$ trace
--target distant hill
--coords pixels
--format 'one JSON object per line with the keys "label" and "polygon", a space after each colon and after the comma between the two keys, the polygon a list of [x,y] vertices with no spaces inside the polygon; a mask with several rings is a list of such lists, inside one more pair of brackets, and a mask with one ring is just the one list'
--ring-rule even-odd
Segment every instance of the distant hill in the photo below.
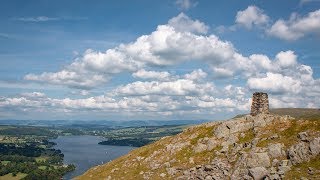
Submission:
{"label": "distant hill", "polygon": [[34,126],[53,126],[58,127],[62,126],[67,127],[97,127],[101,126],[112,127],[130,127],[151,126],[176,125],[181,125],[198,124],[206,122],[209,122],[206,120],[0,120],[0,125],[13,125]]}
{"label": "distant hill", "polygon": [[317,109],[277,109],[271,110],[271,114],[260,114],[256,116],[242,115],[229,120],[223,121],[210,122],[190,127],[186,129],[181,133],[174,136],[165,137],[154,143],[134,150],[128,154],[103,165],[93,167],[84,174],[75,179],[172,179],[260,179],[320,179],[320,111]]}

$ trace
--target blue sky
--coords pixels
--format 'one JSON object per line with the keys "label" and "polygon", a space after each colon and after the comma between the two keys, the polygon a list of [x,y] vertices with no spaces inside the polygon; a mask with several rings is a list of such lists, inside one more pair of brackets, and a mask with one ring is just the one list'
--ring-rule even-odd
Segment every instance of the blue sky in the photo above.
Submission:
{"label": "blue sky", "polygon": [[1,1],[0,16],[0,119],[116,119],[120,120],[143,119],[218,119],[231,117],[238,113],[249,112],[251,94],[255,91],[264,91],[269,93],[271,107],[304,107],[319,108],[320,86],[320,67],[319,63],[320,53],[320,1],[315,0],[259,1],[232,1],[188,0],[154,1],[147,0],[129,1],[86,1],[82,0],[72,1],[55,1],[41,0],[23,1]]}

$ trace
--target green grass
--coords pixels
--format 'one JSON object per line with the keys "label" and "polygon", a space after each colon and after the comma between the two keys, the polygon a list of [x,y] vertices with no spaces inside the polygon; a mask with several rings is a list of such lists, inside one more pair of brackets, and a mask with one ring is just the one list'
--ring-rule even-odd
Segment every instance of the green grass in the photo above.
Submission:
{"label": "green grass", "polygon": [[250,129],[249,131],[245,132],[244,131],[245,135],[244,137],[239,137],[239,143],[244,143],[249,142],[250,143],[253,139],[255,136],[253,130]]}
{"label": "green grass", "polygon": [[271,109],[270,112],[275,114],[282,115],[289,115],[297,119],[302,119],[315,120],[319,120],[320,118],[320,109],[302,108],[279,108],[277,109]]}
{"label": "green grass", "polygon": [[3,176],[0,176],[0,180],[18,180],[22,179],[28,175],[24,173],[19,173],[15,176],[12,176],[12,173],[10,173]]}
{"label": "green grass", "polygon": [[[292,180],[296,179],[300,179],[300,177],[305,177],[309,179],[320,179],[320,173],[319,169],[320,165],[320,155],[316,156],[318,157],[312,159],[308,162],[304,162],[304,163],[293,166],[292,167],[290,172],[286,173],[285,179]],[[308,168],[310,167],[314,169],[314,174],[312,175],[308,174]]]}
{"label": "green grass", "polygon": [[48,167],[46,166],[39,166],[38,168],[42,170],[44,170]]}
{"label": "green grass", "polygon": [[1,161],[2,166],[3,165],[7,165],[10,161]]}
{"label": "green grass", "polygon": [[41,157],[37,157],[35,158],[36,162],[40,162],[45,161],[49,158],[45,156],[39,156]]}

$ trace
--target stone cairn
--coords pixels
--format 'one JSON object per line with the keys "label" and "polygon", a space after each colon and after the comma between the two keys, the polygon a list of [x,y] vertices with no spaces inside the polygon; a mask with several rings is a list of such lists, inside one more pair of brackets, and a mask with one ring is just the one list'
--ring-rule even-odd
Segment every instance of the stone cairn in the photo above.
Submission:
{"label": "stone cairn", "polygon": [[269,107],[268,94],[263,92],[256,92],[254,93],[253,93],[251,109],[251,113],[249,113],[253,116],[256,116],[258,114],[268,114],[269,112]]}

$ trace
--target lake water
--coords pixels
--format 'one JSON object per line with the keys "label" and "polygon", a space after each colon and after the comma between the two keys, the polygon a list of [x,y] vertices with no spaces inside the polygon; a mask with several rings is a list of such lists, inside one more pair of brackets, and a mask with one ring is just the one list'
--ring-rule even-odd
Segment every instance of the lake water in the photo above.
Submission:
{"label": "lake water", "polygon": [[58,144],[53,147],[56,149],[60,149],[64,155],[64,164],[76,164],[76,170],[65,175],[63,179],[70,179],[74,177],[82,174],[90,168],[94,166],[102,164],[121,156],[126,154],[135,147],[123,146],[118,146],[100,145],[97,143],[105,139],[101,137],[93,136],[59,136],[59,138],[50,140]]}

